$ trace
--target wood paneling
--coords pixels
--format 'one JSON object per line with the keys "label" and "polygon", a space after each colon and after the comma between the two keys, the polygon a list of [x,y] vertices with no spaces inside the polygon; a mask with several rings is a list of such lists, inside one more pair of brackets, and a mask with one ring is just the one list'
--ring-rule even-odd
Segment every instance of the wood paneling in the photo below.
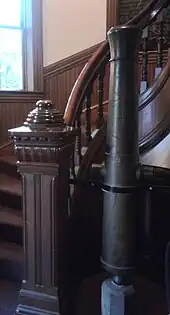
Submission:
{"label": "wood paneling", "polygon": [[119,7],[120,19],[120,23],[123,24],[130,20],[132,18],[136,16],[150,1],[146,0],[119,0]]}
{"label": "wood paneling", "polygon": [[1,90],[0,95],[0,145],[2,145],[7,142],[9,138],[8,133],[8,129],[21,125],[24,121],[26,117],[30,110],[32,110],[35,106],[36,101],[43,98],[43,94],[41,93],[25,92],[2,92]]}
{"label": "wood paneling", "polygon": [[[98,48],[99,44],[98,44],[69,57],[62,60],[44,68],[44,85],[45,97],[52,100],[55,105],[63,112],[65,108],[67,101],[75,82],[78,76],[86,63],[97,48]],[[118,24],[119,11],[118,0],[107,0],[107,15],[106,20],[107,30],[113,25]]]}
{"label": "wood paneling", "polygon": [[77,78],[84,66],[95,51],[98,48],[99,44],[98,44],[69,57],[62,60],[44,68],[44,83],[45,97],[53,102],[58,107],[61,112],[64,112],[65,107],[69,96],[75,83]]}

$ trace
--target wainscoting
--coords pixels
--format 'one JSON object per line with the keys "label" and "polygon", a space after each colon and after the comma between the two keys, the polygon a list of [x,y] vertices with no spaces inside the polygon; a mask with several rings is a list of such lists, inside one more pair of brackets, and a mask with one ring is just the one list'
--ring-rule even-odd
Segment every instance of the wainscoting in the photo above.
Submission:
{"label": "wainscoting", "polygon": [[47,99],[51,99],[53,103],[57,105],[61,112],[64,112],[65,106],[66,108],[67,101],[75,82],[84,66],[99,46],[101,44],[98,44],[64,59],[51,65],[44,68],[44,86],[45,96]]}
{"label": "wainscoting", "polygon": [[[98,47],[100,45],[95,45],[95,46],[80,52],[61,61],[49,66],[44,69],[44,82],[45,94],[36,92],[0,92],[0,123],[1,127],[0,140],[0,145],[2,145],[8,141],[8,129],[21,125],[24,121],[28,113],[31,109],[35,107],[36,101],[44,97],[52,100],[58,107],[62,112],[64,111],[67,101],[72,89],[75,82],[79,74],[88,60]],[[154,75],[154,71],[156,64],[156,52],[149,52],[148,63],[148,77],[149,85],[151,85],[153,81]],[[139,80],[140,82],[141,74],[142,57],[140,53],[139,58]],[[164,64],[166,63],[168,56],[168,51],[164,51]],[[91,105],[95,105],[97,101],[95,96]],[[108,84],[105,85],[106,90],[108,90]],[[109,75],[109,71],[107,71],[107,76]],[[94,87],[94,90],[97,90],[97,87]],[[108,95],[105,90],[105,95]],[[108,83],[108,78],[106,80]]]}
{"label": "wainscoting", "polygon": [[8,133],[8,129],[21,125],[22,125],[26,117],[30,110],[32,110],[35,106],[36,101],[43,98],[44,97],[43,93],[33,92],[0,92],[0,146],[1,146],[9,140]]}

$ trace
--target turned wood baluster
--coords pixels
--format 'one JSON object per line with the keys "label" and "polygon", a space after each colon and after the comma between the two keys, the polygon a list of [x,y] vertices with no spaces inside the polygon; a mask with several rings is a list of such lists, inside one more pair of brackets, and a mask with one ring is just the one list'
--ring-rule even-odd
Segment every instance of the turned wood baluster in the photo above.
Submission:
{"label": "turned wood baluster", "polygon": [[148,27],[147,27],[143,30],[143,34],[142,37],[143,41],[142,46],[143,46],[142,57],[142,78],[140,86],[140,93],[144,92],[147,89],[148,85],[148,53],[147,49],[148,39]]}
{"label": "turned wood baluster", "polygon": [[[74,143],[71,157],[71,174],[75,180],[76,177],[75,169],[76,161],[76,146],[77,148],[76,143],[77,139],[76,138],[75,145]],[[75,129],[75,125],[76,125],[74,122],[73,126]]]}
{"label": "turned wood baluster", "polygon": [[76,126],[79,130],[79,133],[77,138],[76,147],[76,153],[78,154],[76,154],[78,157],[78,165],[82,164],[81,163],[82,155],[81,151],[82,147],[82,140],[81,125],[81,115],[78,115],[77,121],[76,122]]}
{"label": "turned wood baluster", "polygon": [[87,91],[87,94],[85,100],[85,106],[86,120],[85,124],[86,134],[86,145],[88,145],[91,140],[91,105],[93,86],[90,86]]}
{"label": "turned wood baluster", "polygon": [[98,109],[97,114],[98,114],[96,127],[99,128],[101,127],[104,121],[103,110],[103,105],[104,89],[104,84],[105,70],[105,66],[104,66],[101,71],[98,77]]}
{"label": "turned wood baluster", "polygon": [[163,12],[161,12],[158,17],[157,20],[158,25],[158,29],[159,35],[157,39],[157,62],[155,70],[155,78],[159,75],[162,69],[163,63],[163,35],[164,27],[163,16]]}

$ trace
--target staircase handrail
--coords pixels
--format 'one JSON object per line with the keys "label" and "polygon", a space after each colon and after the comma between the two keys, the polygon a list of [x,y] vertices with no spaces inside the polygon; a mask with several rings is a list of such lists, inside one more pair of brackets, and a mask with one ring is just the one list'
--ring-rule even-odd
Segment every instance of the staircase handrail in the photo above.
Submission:
{"label": "staircase handrail", "polygon": [[[84,67],[75,83],[69,98],[67,104],[65,111],[64,118],[67,125],[73,126],[76,120],[77,116],[79,112],[79,108],[84,98],[87,88],[91,82],[95,81],[97,75],[101,66],[108,63],[110,54],[108,40],[105,40],[97,50],[92,56],[88,62]],[[139,25],[142,29],[153,22],[163,9],[169,4],[169,0],[153,0],[143,8],[136,16],[126,23],[126,25]]]}

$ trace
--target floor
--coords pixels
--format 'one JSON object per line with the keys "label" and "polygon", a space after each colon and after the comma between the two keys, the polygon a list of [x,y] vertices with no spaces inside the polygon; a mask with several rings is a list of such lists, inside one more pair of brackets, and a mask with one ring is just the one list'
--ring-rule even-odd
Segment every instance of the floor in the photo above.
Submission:
{"label": "floor", "polygon": [[[137,277],[135,285],[135,293],[132,306],[131,307],[130,315],[168,315],[166,304],[166,299],[165,292],[163,286],[157,285],[157,284],[147,280],[143,277]],[[81,288],[77,297],[77,304],[76,315],[100,315],[100,295],[101,275],[99,276],[97,275],[89,280],[85,280]]]}
{"label": "floor", "polygon": [[18,300],[19,289],[19,285],[5,281],[0,281],[0,315],[13,315],[15,312]]}
{"label": "floor", "polygon": [[[156,285],[141,278],[142,279],[137,279],[136,286],[136,298],[134,299],[135,303],[135,315],[167,315],[166,303],[165,294],[163,288]],[[75,315],[100,315],[100,292],[101,276],[96,276],[91,279],[86,280],[83,284],[79,291],[77,298],[76,296],[77,306],[75,310]],[[14,315],[16,308],[18,300],[19,289],[19,285],[15,284],[11,284],[10,282],[0,281],[0,315]]]}

